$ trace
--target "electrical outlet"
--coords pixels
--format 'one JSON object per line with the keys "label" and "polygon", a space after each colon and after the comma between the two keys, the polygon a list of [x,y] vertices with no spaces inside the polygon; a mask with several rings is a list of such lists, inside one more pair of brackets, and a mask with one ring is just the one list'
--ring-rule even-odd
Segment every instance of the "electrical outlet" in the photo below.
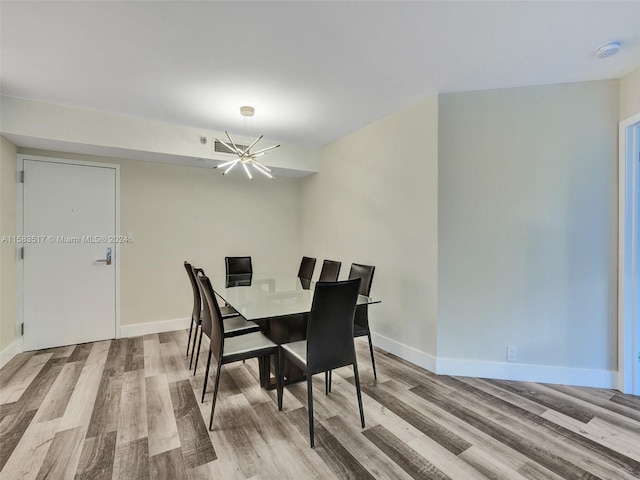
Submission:
{"label": "electrical outlet", "polygon": [[517,346],[515,345],[508,345],[507,348],[507,361],[509,362],[513,362],[517,361]]}

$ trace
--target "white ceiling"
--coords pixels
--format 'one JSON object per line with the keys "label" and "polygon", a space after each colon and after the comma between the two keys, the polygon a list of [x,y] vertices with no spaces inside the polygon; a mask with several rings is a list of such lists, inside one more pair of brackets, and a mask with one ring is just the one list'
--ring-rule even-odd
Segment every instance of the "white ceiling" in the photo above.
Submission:
{"label": "white ceiling", "polygon": [[[312,147],[321,146],[433,94],[451,92],[617,78],[640,66],[640,1],[503,2],[308,1],[288,2],[92,1],[0,1],[0,92],[7,95],[221,131],[242,128],[239,106],[247,104],[257,108],[252,127],[274,140]],[[623,50],[616,56],[599,60],[593,55],[596,48],[610,41],[621,41]]]}

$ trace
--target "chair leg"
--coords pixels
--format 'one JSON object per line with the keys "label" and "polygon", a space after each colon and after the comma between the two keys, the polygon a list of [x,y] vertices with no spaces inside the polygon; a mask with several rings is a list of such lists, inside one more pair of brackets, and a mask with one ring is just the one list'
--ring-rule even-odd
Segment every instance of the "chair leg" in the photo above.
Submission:
{"label": "chair leg", "polygon": [[374,357],[374,353],[371,335],[370,331],[369,330],[368,336],[369,346],[372,364],[373,367],[374,379],[377,380],[377,375],[376,370]]}
{"label": "chair leg", "polygon": [[[196,353],[195,357],[194,374],[195,375],[196,374],[197,366],[199,358],[199,354],[201,349],[201,345],[203,334],[204,336],[202,329],[200,329],[200,334]],[[193,360],[193,355],[192,358]]]}
{"label": "chair leg", "polygon": [[187,351],[186,356],[190,355],[189,354],[189,347],[191,342],[191,338],[193,327],[194,321],[193,317],[192,317],[190,325],[188,341],[187,347]]}
{"label": "chair leg", "polygon": [[314,448],[314,426],[313,403],[312,380],[312,375],[308,374],[307,375],[308,402],[309,427],[310,439],[310,444],[311,448]]}
{"label": "chair leg", "polygon": [[365,421],[362,401],[360,385],[358,370],[356,361],[353,365],[354,373],[354,377],[357,394],[359,408],[362,428],[365,428]]}
{"label": "chair leg", "polygon": [[[269,367],[269,356],[257,357],[259,368],[259,381],[261,386],[266,389],[268,386],[268,375],[264,372],[267,372]],[[278,361],[278,357],[276,355],[276,361]]]}
{"label": "chair leg", "polygon": [[332,370],[327,370],[329,371],[325,371],[325,394],[327,395],[331,392],[332,374]]}
{"label": "chair leg", "polygon": [[211,350],[209,350],[206,368],[205,376],[204,380],[202,396],[201,403],[204,403],[204,400],[205,396],[208,377],[209,373],[210,365],[212,354]]}
{"label": "chair leg", "polygon": [[210,417],[209,430],[211,431],[212,429],[214,414],[217,396],[221,371],[221,366],[222,366],[220,362],[218,362],[214,389],[213,396],[211,412]]}
{"label": "chair leg", "polygon": [[282,351],[279,347],[277,357],[277,365],[276,378],[277,392],[278,410],[282,412],[283,402],[283,375],[284,367],[283,369],[284,360],[284,356]]}
{"label": "chair leg", "polygon": [[201,330],[200,326],[197,322],[194,329],[194,335],[191,350],[191,358],[189,366],[189,369],[193,368],[192,367],[195,351],[197,341],[198,337],[198,332],[202,333]]}

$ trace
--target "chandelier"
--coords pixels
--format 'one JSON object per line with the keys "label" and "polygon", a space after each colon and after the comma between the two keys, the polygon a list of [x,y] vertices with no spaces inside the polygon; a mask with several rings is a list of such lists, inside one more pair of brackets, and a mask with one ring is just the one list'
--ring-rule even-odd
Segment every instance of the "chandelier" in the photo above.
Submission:
{"label": "chandelier", "polygon": [[[275,145],[253,152],[250,150],[264,137],[261,135],[252,143],[245,147],[244,145],[238,146],[226,130],[224,134],[228,137],[229,144],[216,138],[215,140],[237,155],[237,158],[216,166],[215,168],[226,168],[222,175],[225,175],[237,165],[241,165],[244,169],[249,179],[254,180],[249,167],[250,167],[270,178],[273,179],[273,171],[257,160],[256,158],[266,154],[267,152],[280,146],[279,144]],[[246,118],[254,116],[255,110],[252,106],[241,106],[240,111],[241,115]]]}

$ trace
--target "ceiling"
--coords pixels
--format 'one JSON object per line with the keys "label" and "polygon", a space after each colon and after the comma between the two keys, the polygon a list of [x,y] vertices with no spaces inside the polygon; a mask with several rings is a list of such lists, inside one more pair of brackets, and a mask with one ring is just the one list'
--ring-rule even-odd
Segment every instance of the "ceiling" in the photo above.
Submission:
{"label": "ceiling", "polygon": [[[309,1],[288,2],[138,1],[0,1],[0,92],[5,95],[219,131],[243,128],[240,105],[252,105],[257,110],[251,126],[270,139],[311,147],[320,147],[378,119],[437,93],[441,93],[619,78],[640,65],[640,1],[501,2]],[[622,42],[622,50],[615,56],[598,60],[593,53],[599,46],[612,41]]]}

